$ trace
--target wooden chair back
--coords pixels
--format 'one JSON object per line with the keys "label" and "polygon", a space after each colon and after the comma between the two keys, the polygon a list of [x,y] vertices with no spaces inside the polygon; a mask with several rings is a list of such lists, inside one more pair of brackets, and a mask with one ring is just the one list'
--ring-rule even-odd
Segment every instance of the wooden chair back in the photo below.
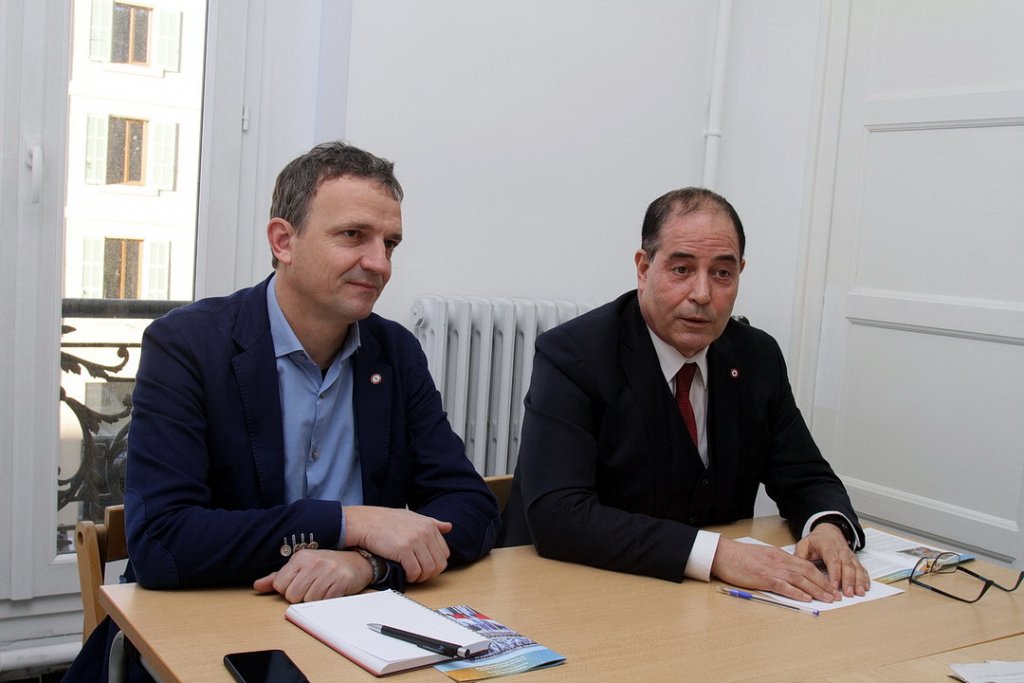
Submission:
{"label": "wooden chair back", "polygon": [[503,512],[510,493],[513,479],[513,475],[506,474],[504,475],[495,475],[483,477],[485,482],[497,499],[498,503],[499,511]]}
{"label": "wooden chair back", "polygon": [[79,522],[76,526],[76,551],[83,606],[83,642],[87,639],[98,624],[107,616],[99,602],[99,589],[104,581],[105,569],[108,562],[126,559],[127,555],[123,505],[108,506],[104,512],[104,521],[101,525],[85,520]]}

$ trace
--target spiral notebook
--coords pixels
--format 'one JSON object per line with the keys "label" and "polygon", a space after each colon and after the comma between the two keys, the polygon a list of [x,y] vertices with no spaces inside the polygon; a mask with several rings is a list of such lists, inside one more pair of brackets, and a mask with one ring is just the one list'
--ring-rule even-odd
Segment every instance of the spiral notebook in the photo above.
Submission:
{"label": "spiral notebook", "polygon": [[399,592],[392,590],[382,591],[291,605],[286,612],[286,618],[335,650],[375,675],[380,676],[445,661],[449,658],[373,631],[367,625],[371,623],[383,624],[469,648],[471,653],[476,654],[488,651],[490,640],[449,618],[440,614]]}

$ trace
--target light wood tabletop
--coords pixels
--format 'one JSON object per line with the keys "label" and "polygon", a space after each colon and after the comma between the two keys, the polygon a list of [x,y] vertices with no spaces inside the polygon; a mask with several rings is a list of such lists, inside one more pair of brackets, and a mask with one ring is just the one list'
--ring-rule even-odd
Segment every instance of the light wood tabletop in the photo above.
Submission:
{"label": "light wood tabletop", "polygon": [[[687,581],[680,584],[539,558],[531,546],[498,549],[470,567],[450,570],[426,584],[409,587],[409,595],[432,609],[464,603],[567,657],[565,665],[528,673],[530,682],[628,680],[807,681],[838,680],[841,674],[881,670],[885,667],[1024,633],[1024,589],[1013,594],[991,591],[978,603],[970,606],[902,582],[905,593],[813,616],[731,598],[718,592],[718,584]],[[312,681],[371,681],[374,677],[284,619],[287,602],[277,595],[258,595],[248,588],[166,591],[149,591],[132,584],[103,586],[100,602],[165,681],[232,681],[221,660],[229,652],[280,648],[286,651]],[[729,537],[750,536],[780,546],[794,541],[780,518],[767,517],[738,522],[719,529]],[[400,681],[448,681],[443,674],[429,668],[389,676]],[[976,560],[972,565],[997,580],[1008,581],[1012,571]]]}
{"label": "light wood tabletop", "polygon": [[1024,635],[1018,635],[931,655],[872,669],[837,675],[828,678],[829,683],[902,683],[906,681],[936,681],[953,680],[948,678],[952,672],[950,665],[954,663],[980,663],[988,660],[1001,661],[1024,661]]}

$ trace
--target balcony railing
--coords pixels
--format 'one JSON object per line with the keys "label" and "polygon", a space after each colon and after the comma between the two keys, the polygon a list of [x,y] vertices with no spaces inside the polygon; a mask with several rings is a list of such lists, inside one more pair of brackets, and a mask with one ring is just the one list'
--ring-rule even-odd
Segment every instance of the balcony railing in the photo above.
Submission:
{"label": "balcony railing", "polygon": [[[81,430],[80,457],[62,457],[61,463],[74,463],[58,469],[58,511],[73,511],[74,515],[61,514],[57,532],[57,552],[72,552],[74,525],[78,519],[102,520],[104,507],[123,502],[127,437],[132,407],[131,396],[142,331],[148,322],[189,301],[101,299],[64,299],[62,307],[63,318],[60,360],[63,377],[58,398],[74,418],[62,420],[63,441],[69,429]],[[95,401],[85,401],[86,386],[107,383],[106,391],[96,392],[105,397],[114,397],[117,405],[104,404],[99,410]],[[132,324],[110,328],[110,320],[136,321]],[[105,325],[105,335],[96,332]],[[83,340],[67,340],[69,335]],[[75,321],[77,326],[68,325],[67,321]]]}

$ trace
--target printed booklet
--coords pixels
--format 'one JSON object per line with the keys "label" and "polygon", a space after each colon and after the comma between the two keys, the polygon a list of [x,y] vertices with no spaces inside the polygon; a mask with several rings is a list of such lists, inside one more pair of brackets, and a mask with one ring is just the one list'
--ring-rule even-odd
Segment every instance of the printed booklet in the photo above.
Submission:
{"label": "printed booklet", "polygon": [[562,664],[566,658],[465,605],[441,608],[438,612],[453,619],[467,628],[487,638],[491,642],[487,652],[464,660],[454,660],[436,664],[434,668],[442,672],[455,681],[475,681],[514,674]]}

